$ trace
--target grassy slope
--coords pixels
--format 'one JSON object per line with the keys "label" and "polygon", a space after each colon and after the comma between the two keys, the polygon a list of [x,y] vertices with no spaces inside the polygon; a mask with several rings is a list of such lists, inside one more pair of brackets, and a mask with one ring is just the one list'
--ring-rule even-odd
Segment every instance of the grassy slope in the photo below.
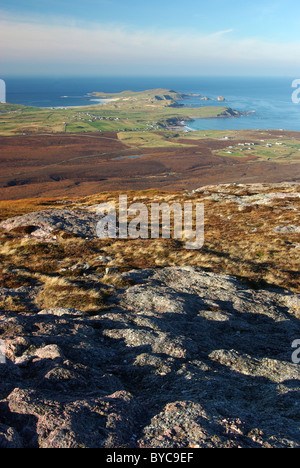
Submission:
{"label": "grassy slope", "polygon": [[[105,307],[105,298],[113,291],[114,285],[120,285],[120,273],[135,268],[148,268],[179,265],[192,265],[223,274],[232,274],[242,279],[246,283],[260,287],[268,285],[283,287],[299,292],[298,274],[300,266],[300,250],[292,244],[299,243],[299,234],[279,234],[273,231],[276,226],[297,224],[295,208],[299,206],[300,198],[275,199],[270,205],[251,205],[240,211],[238,203],[229,203],[221,198],[218,202],[204,194],[196,193],[191,198],[182,193],[167,193],[150,190],[137,192],[128,192],[128,205],[137,202],[145,203],[150,209],[151,202],[183,203],[187,201],[205,204],[205,244],[201,250],[186,250],[184,242],[174,239],[128,239],[88,240],[57,232],[55,241],[47,242],[39,241],[29,237],[21,230],[8,233],[0,230],[0,276],[1,286],[11,288],[20,286],[37,284],[43,286],[37,298],[39,307],[76,307],[91,313],[97,313]],[[27,200],[15,202],[0,202],[1,219],[28,212],[55,207],[83,208],[108,201],[118,203],[118,193],[95,195],[72,201],[64,205],[58,205],[54,199],[34,200]],[[232,186],[230,190],[226,188],[225,192],[241,196],[248,195],[248,187]],[[19,296],[10,304],[1,305],[17,311],[26,309]],[[299,185],[268,189],[293,193],[299,192]],[[113,257],[107,265],[99,260],[100,255]],[[105,267],[116,267],[115,273],[105,275]],[[218,194],[218,189],[211,188],[209,192]],[[84,264],[89,264],[89,270],[85,270]]]}
{"label": "grassy slope", "polygon": [[294,141],[284,140],[279,146],[278,140],[268,140],[268,141],[249,148],[235,146],[231,149],[223,151],[217,151],[216,153],[220,155],[226,156],[239,157],[252,156],[252,157],[262,161],[270,161],[280,163],[288,163],[299,162],[300,156],[300,150],[297,146]]}

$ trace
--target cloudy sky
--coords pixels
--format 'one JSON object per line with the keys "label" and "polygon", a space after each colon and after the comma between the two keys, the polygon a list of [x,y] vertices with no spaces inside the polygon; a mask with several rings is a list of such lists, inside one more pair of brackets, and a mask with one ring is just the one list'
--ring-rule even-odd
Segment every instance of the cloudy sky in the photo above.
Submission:
{"label": "cloudy sky", "polygon": [[184,0],[39,0],[0,0],[0,75],[162,75],[211,75],[300,76],[300,2],[293,0],[278,1],[274,0]]}

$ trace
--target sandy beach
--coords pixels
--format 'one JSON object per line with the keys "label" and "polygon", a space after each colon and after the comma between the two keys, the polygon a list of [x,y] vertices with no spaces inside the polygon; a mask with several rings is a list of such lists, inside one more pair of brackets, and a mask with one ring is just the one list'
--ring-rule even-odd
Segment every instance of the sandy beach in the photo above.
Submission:
{"label": "sandy beach", "polygon": [[75,108],[88,107],[91,105],[104,105],[109,102],[118,100],[118,98],[109,98],[105,99],[99,98],[94,98],[96,99],[91,99],[89,100],[94,102],[96,103],[87,104],[80,106],[64,106],[48,107],[43,108],[45,109],[70,109]]}

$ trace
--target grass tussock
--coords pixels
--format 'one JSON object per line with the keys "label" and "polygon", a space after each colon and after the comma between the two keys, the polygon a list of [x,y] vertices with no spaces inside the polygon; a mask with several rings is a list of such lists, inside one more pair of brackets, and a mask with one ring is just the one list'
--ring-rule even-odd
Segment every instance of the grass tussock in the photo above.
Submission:
{"label": "grass tussock", "polygon": [[57,307],[72,308],[87,312],[91,314],[96,313],[104,307],[104,294],[100,288],[95,290],[92,284],[88,288],[86,284],[80,284],[74,281],[68,280],[67,280],[58,276],[54,277],[44,277],[44,283],[36,298],[36,303],[39,308],[44,309],[49,309]]}
{"label": "grass tussock", "polygon": [[0,297],[0,310],[9,310],[9,311],[21,313],[22,312],[30,312],[30,307],[25,299],[21,296],[6,296],[4,297]]}

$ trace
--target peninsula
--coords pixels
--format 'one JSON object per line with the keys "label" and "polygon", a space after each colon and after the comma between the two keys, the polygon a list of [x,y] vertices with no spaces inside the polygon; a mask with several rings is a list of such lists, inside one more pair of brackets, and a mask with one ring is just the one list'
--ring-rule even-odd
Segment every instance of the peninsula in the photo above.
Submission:
{"label": "peninsula", "polygon": [[14,135],[27,133],[61,133],[141,130],[145,131],[161,129],[177,126],[183,126],[185,122],[197,119],[236,117],[241,114],[227,106],[206,106],[193,108],[185,106],[177,102],[191,96],[189,95],[166,89],[154,89],[140,92],[126,91],[114,94],[99,92],[90,93],[91,102],[97,102],[87,106],[78,107],[40,108],[9,104],[0,104],[0,135]]}

